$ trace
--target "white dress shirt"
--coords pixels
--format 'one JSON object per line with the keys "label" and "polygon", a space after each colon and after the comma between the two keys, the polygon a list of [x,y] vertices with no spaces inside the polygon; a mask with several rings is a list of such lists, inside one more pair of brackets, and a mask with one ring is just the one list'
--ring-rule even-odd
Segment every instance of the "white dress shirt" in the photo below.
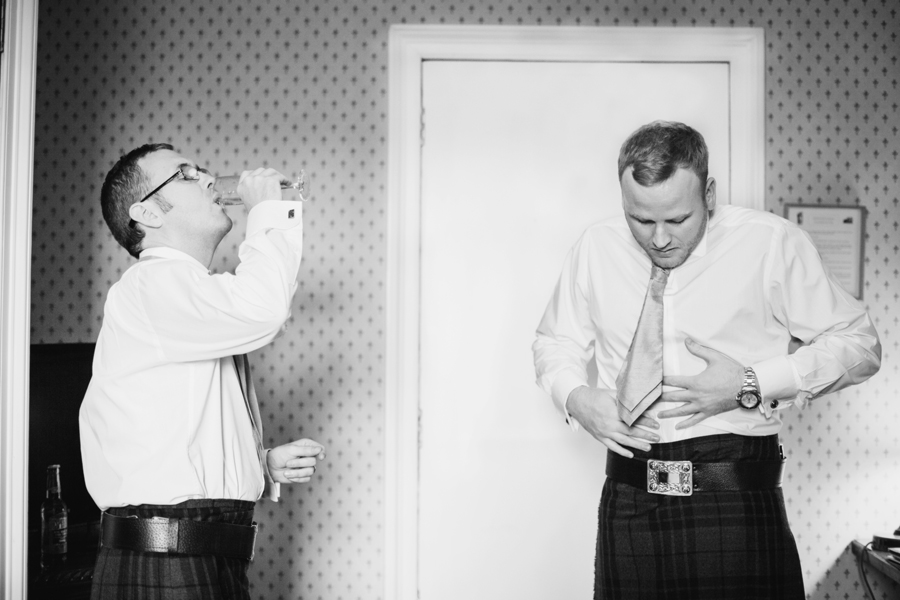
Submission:
{"label": "white dress shirt", "polygon": [[185,253],[169,248],[148,248],[109,290],[93,362],[93,374],[80,411],[79,424],[86,486],[99,508],[144,504],[174,504],[191,499],[230,499],[255,501],[261,497],[266,484],[233,357],[264,347],[278,335],[289,317],[302,251],[301,203],[268,200],[251,209],[248,217],[246,237],[239,250],[240,263],[235,272],[211,275],[205,266]]}
{"label": "white dress shirt", "polygon": [[[690,428],[675,430],[675,425],[689,417],[658,419],[661,443],[714,434],[767,435],[779,432],[782,423],[778,411],[794,404],[802,406],[810,399],[864,381],[879,369],[882,346],[863,306],[839,285],[825,267],[807,234],[790,222],[769,213],[726,205],[715,208],[703,238],[688,259],[670,272],[664,294],[663,370],[665,375],[694,375],[704,371],[706,363],[686,350],[685,338],[719,351],[756,371],[763,399],[760,410],[735,409],[713,416]],[[637,324],[650,276],[651,261],[633,238],[623,215],[590,226],[570,251],[555,290],[537,330],[537,338],[533,346],[537,382],[577,429],[577,422],[566,413],[565,404],[571,390],[589,383],[587,364],[593,359],[597,369],[597,387],[613,391]],[[652,417],[677,404],[658,401],[645,413]],[[788,348],[793,336],[806,344],[790,355]]]}

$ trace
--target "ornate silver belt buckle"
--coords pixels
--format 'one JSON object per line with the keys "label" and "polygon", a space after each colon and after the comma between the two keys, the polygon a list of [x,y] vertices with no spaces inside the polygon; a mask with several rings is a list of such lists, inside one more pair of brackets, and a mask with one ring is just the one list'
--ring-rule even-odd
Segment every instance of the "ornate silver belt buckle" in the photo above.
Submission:
{"label": "ornate silver belt buckle", "polygon": [[693,470],[691,461],[673,461],[647,460],[647,492],[657,494],[675,496],[691,496],[693,491],[692,475]]}

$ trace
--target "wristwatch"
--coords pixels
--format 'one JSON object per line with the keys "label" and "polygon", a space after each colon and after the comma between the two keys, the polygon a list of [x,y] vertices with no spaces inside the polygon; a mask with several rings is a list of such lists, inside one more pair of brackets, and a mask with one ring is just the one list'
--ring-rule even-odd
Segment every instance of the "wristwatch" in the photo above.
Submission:
{"label": "wristwatch", "polygon": [[746,367],[744,371],[744,379],[743,384],[736,397],[737,404],[742,408],[749,410],[757,409],[761,402],[761,396],[756,375],[751,367]]}

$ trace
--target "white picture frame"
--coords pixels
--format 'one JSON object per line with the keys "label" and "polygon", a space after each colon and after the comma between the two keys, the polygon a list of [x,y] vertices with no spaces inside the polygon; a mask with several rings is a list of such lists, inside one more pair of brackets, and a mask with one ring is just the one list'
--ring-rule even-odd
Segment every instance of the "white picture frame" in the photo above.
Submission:
{"label": "white picture frame", "polygon": [[0,441],[0,528],[2,572],[0,576],[0,597],[11,600],[24,600],[27,596],[27,494],[29,378],[31,255],[36,55],[38,16],[38,3],[27,0],[10,0],[6,4],[5,47],[0,57],[0,186],[3,200],[0,204]]}

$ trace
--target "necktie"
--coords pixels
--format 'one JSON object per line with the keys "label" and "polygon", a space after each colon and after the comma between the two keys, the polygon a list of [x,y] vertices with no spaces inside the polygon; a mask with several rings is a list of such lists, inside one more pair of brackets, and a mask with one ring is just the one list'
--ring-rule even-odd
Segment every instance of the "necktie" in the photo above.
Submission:
{"label": "necktie", "polygon": [[246,354],[233,357],[239,381],[247,410],[249,414],[255,442],[258,457],[264,478],[266,478],[267,470],[264,462],[265,458],[265,451],[261,441],[261,421],[256,394],[250,378],[251,377],[249,363]]}
{"label": "necktie", "polygon": [[630,425],[659,397],[662,387],[663,365],[662,356],[663,334],[663,295],[669,271],[653,265],[650,281],[637,327],[623,366],[616,380],[618,412],[623,421]]}

